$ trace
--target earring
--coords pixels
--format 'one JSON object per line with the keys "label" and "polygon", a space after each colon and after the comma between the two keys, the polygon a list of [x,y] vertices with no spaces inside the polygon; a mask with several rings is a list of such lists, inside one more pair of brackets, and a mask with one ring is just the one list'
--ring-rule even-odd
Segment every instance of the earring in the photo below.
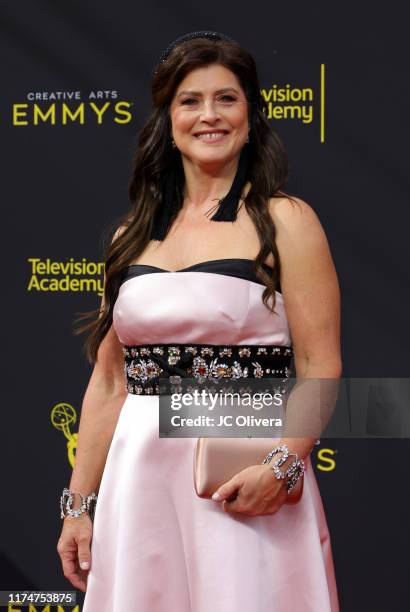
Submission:
{"label": "earring", "polygon": [[176,146],[174,139],[171,139],[172,147],[175,148]]}

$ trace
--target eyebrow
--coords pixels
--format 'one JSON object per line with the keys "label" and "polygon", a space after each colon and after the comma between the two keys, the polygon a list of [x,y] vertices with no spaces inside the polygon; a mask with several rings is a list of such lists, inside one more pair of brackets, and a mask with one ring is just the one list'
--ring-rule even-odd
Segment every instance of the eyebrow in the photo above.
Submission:
{"label": "eyebrow", "polygon": [[[182,96],[183,95],[195,95],[199,96],[203,94],[200,93],[202,92],[185,90],[180,92],[177,96],[178,97]],[[238,92],[234,87],[227,87],[218,90],[215,92],[216,94],[225,92],[230,91],[232,91],[238,94],[239,94],[239,90]]]}

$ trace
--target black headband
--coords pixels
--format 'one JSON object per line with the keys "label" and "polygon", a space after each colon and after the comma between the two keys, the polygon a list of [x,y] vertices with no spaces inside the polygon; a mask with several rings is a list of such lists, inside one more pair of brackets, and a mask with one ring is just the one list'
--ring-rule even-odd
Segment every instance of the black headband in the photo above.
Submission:
{"label": "black headband", "polygon": [[206,31],[197,31],[188,33],[181,36],[174,40],[163,52],[160,58],[159,63],[160,64],[166,61],[166,60],[173,49],[180,44],[189,40],[200,38],[206,38],[212,40],[223,40],[231,42],[236,43],[236,41],[224,34],[217,32],[204,30]]}

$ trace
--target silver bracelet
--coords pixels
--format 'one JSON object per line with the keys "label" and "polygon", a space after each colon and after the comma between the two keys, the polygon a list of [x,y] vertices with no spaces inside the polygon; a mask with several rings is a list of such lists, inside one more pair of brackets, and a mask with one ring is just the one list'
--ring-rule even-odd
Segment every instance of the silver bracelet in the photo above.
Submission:
{"label": "silver bracelet", "polygon": [[[289,493],[299,479],[303,474],[305,470],[305,464],[302,458],[300,461],[297,454],[289,452],[287,445],[280,445],[271,450],[262,462],[262,464],[268,464],[277,453],[282,452],[284,455],[274,462],[271,468],[275,476],[278,480],[287,478],[286,485],[287,494]],[[290,455],[296,457],[295,461],[284,471],[280,469],[280,468]]]}
{"label": "silver bracelet", "polygon": [[62,519],[66,516],[70,516],[77,518],[87,511],[92,521],[95,513],[95,506],[98,498],[97,494],[93,492],[86,496],[78,492],[81,498],[81,506],[74,510],[72,506],[74,499],[74,491],[64,487],[60,500],[61,519]]}

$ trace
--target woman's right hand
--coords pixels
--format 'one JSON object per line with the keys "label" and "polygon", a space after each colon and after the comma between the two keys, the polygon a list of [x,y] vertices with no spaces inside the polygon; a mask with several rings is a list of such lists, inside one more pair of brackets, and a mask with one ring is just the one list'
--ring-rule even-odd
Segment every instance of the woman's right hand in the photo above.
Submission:
{"label": "woman's right hand", "polygon": [[[88,573],[91,563],[91,545],[93,526],[90,516],[86,513],[84,513],[76,518],[69,516],[65,516],[62,532],[57,545],[57,550],[60,556],[62,563],[64,576],[69,580],[74,587],[86,592]],[[89,564],[85,568],[81,565],[85,563]]]}

